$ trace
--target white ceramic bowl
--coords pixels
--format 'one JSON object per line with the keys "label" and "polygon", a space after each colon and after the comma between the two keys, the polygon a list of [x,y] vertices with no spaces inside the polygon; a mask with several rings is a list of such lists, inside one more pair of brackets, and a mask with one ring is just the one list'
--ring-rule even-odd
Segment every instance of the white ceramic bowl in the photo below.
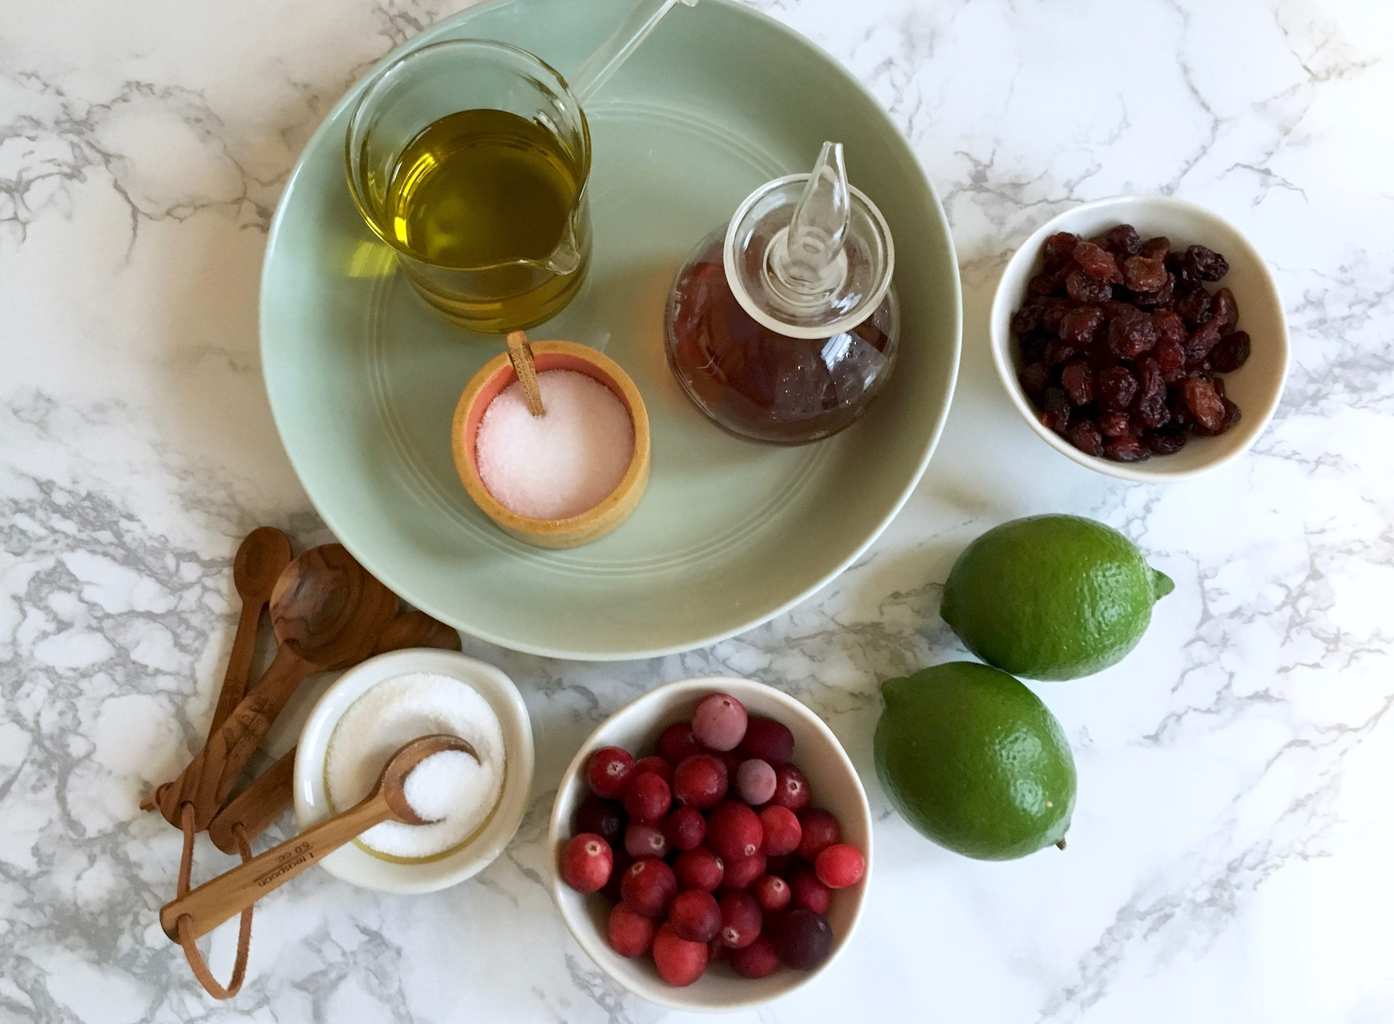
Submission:
{"label": "white ceramic bowl", "polygon": [[319,861],[322,867],[337,877],[363,887],[391,893],[423,893],[439,890],[469,879],[496,859],[515,834],[525,813],[534,765],[534,747],[528,711],[511,679],[495,667],[456,652],[422,648],[387,653],[368,660],[344,673],[322,696],[312,710],[300,734],[294,766],[294,798],[296,815],[302,830],[334,813],[327,796],[324,773],[327,746],[338,720],[357,699],[378,683],[408,673],[426,672],[446,675],[467,683],[485,698],[499,720],[505,744],[505,777],[500,800],[491,818],[477,835],[460,848],[439,859],[412,863],[392,862],[373,855],[351,842]]}
{"label": "white ceramic bowl", "polygon": [[[563,919],[578,943],[605,972],[633,993],[651,1001],[680,1009],[704,1011],[732,1010],[764,1004],[802,986],[830,967],[853,937],[872,872],[872,823],[866,794],[854,767],[829,727],[807,706],[771,686],[738,678],[712,677],[667,684],[637,699],[608,718],[583,743],[561,779],[549,826],[553,894]],[[563,883],[558,872],[559,853],[572,833],[573,814],[589,791],[583,769],[593,750],[614,744],[639,755],[651,752],[659,732],[670,723],[688,720],[701,697],[720,690],[738,698],[752,714],[773,718],[788,726],[795,738],[794,760],[810,782],[814,805],[829,809],[841,823],[844,840],[866,853],[867,873],[857,886],[834,893],[828,917],[834,936],[831,956],[817,969],[806,973],[784,968],[757,981],[740,977],[722,962],[715,963],[701,979],[686,988],[670,987],[660,979],[649,958],[626,959],[610,949],[606,938],[609,903],[600,894],[582,895]]]}
{"label": "white ceramic bowl", "polygon": [[[1125,196],[1082,204],[1050,219],[1027,238],[1008,263],[997,286],[990,314],[989,336],[995,367],[1012,403],[1038,437],[1074,462],[1108,475],[1132,481],[1167,482],[1195,475],[1226,463],[1248,449],[1269,422],[1280,399],[1287,368],[1289,346],[1284,312],[1275,282],[1261,256],[1235,226],[1214,213],[1190,202],[1162,196]],[[1042,424],[1018,380],[1019,360],[1009,327],[1012,314],[1022,303],[1029,280],[1038,271],[1042,242],[1054,232],[1069,231],[1088,238],[1120,223],[1131,223],[1144,238],[1164,234],[1177,246],[1202,244],[1225,255],[1231,270],[1218,285],[1232,290],[1239,309],[1238,328],[1248,332],[1253,343],[1250,358],[1237,372],[1224,375],[1227,396],[1239,405],[1243,417],[1237,425],[1218,437],[1191,437],[1181,452],[1136,463],[1118,463],[1084,454]]]}

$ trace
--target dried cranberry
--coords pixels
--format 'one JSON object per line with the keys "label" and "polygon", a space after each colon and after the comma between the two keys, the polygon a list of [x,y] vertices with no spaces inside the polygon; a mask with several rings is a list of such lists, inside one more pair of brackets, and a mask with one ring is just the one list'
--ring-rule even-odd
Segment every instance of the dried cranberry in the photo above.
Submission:
{"label": "dried cranberry", "polygon": [[1214,282],[1220,280],[1227,274],[1229,269],[1227,261],[1224,256],[1202,245],[1190,245],[1185,252],[1185,264],[1198,280]]}
{"label": "dried cranberry", "polygon": [[1089,344],[1104,323],[1104,315],[1101,308],[1093,305],[1084,305],[1070,310],[1061,320],[1059,331],[1060,339],[1082,348]]}
{"label": "dried cranberry", "polygon": [[1029,364],[1022,369],[1018,375],[1020,384],[1025,392],[1033,398],[1038,398],[1049,382],[1049,372],[1043,364],[1038,362]]}
{"label": "dried cranberry", "polygon": [[1058,366],[1076,357],[1078,349],[1063,340],[1056,340],[1049,343],[1046,347],[1044,358],[1045,363],[1051,367]]}
{"label": "dried cranberry", "polygon": [[1161,341],[1154,347],[1152,354],[1157,362],[1165,382],[1169,383],[1181,379],[1185,374],[1185,350],[1183,342],[1174,340],[1168,338]]}
{"label": "dried cranberry", "polygon": [[1146,461],[1150,454],[1134,436],[1128,434],[1109,439],[1104,445],[1104,457],[1113,461],[1124,462]]}
{"label": "dried cranberry", "polygon": [[1214,370],[1226,373],[1235,371],[1242,367],[1249,357],[1251,348],[1250,338],[1246,331],[1235,331],[1224,336],[1210,352],[1209,360]]}
{"label": "dried cranberry", "polygon": [[1046,346],[1054,338],[1041,333],[1033,333],[1020,338],[1018,343],[1023,363],[1039,362],[1043,358]]}
{"label": "dried cranberry", "polygon": [[1060,325],[1064,317],[1071,307],[1067,301],[1056,299],[1052,299],[1042,304],[1042,310],[1040,318],[1040,328],[1049,334],[1058,336]]}
{"label": "dried cranberry", "polygon": [[1154,236],[1142,244],[1138,254],[1144,257],[1165,260],[1170,250],[1170,240],[1165,236]]}
{"label": "dried cranberry", "polygon": [[1209,320],[1195,331],[1188,340],[1186,346],[1186,363],[1189,368],[1198,368],[1209,356],[1211,351],[1216,345],[1220,339],[1220,331],[1217,320]]}
{"label": "dried cranberry", "polygon": [[1195,425],[1195,433],[1206,436],[1214,436],[1224,433],[1240,420],[1241,412],[1238,406],[1228,398],[1220,397],[1219,401],[1222,407],[1222,413],[1217,425],[1210,427],[1198,420]]}
{"label": "dried cranberry", "polygon": [[1219,432],[1226,418],[1226,412],[1224,401],[1216,391],[1213,384],[1209,379],[1201,377],[1192,377],[1183,382],[1183,395],[1188,409],[1198,429],[1208,433]]}
{"label": "dried cranberry", "polygon": [[1055,271],[1044,271],[1033,276],[1028,283],[1028,295],[1043,297],[1057,292],[1063,281],[1065,272],[1064,269]]}
{"label": "dried cranberry", "polygon": [[1087,422],[1079,422],[1069,427],[1065,436],[1072,445],[1086,454],[1097,457],[1103,454],[1104,443],[1099,431],[1091,424]]}
{"label": "dried cranberry", "polygon": [[1119,259],[1138,254],[1141,247],[1141,239],[1135,228],[1129,224],[1121,224],[1112,228],[1100,236],[1096,240],[1105,248],[1116,255]]}
{"label": "dried cranberry", "polygon": [[1183,320],[1172,310],[1157,310],[1151,314],[1153,323],[1157,330],[1159,344],[1168,341],[1173,341],[1178,344],[1184,344],[1187,338],[1187,329]]}
{"label": "dried cranberry", "polygon": [[1120,411],[1125,410],[1130,406],[1137,391],[1137,381],[1129,370],[1120,365],[1106,370],[1100,374],[1096,383],[1096,392],[1100,400],[1107,408]]}
{"label": "dried cranberry", "polygon": [[1144,314],[1135,312],[1129,316],[1120,316],[1111,321],[1109,329],[1108,342],[1114,353],[1123,358],[1134,358],[1150,350],[1157,342],[1157,331],[1150,318]]}
{"label": "dried cranberry", "polygon": [[1211,299],[1209,293],[1203,288],[1197,287],[1180,297],[1176,303],[1175,308],[1187,326],[1194,329],[1210,319],[1210,307]]}
{"label": "dried cranberry", "polygon": [[1167,271],[1162,286],[1154,292],[1140,292],[1132,293],[1134,301],[1139,307],[1154,308],[1168,307],[1172,302],[1174,297],[1175,277]]}
{"label": "dried cranberry", "polygon": [[1109,300],[1112,295],[1112,286],[1108,283],[1096,280],[1078,269],[1068,271],[1065,280],[1065,287],[1069,297],[1080,303],[1101,303]]}
{"label": "dried cranberry", "polygon": [[1232,331],[1237,323],[1239,315],[1236,301],[1230,289],[1226,288],[1220,288],[1211,297],[1210,318],[1220,320],[1222,334]]}
{"label": "dried cranberry", "polygon": [[1153,397],[1165,397],[1166,391],[1165,384],[1158,360],[1149,356],[1138,361],[1135,373],[1139,383],[1138,401]]}
{"label": "dried cranberry", "polygon": [[1226,397],[1226,388],[1224,378],[1215,373],[1207,373],[1203,375],[1210,380],[1218,395],[1222,398]]}
{"label": "dried cranberry", "polygon": [[1044,264],[1046,268],[1052,270],[1058,268],[1068,261],[1079,241],[1079,236],[1069,232],[1058,232],[1049,236],[1043,245]]}
{"label": "dried cranberry", "polygon": [[1026,303],[1013,314],[1011,321],[1011,330],[1014,335],[1021,336],[1029,334],[1039,326],[1043,306],[1039,303]]}
{"label": "dried cranberry", "polygon": [[1092,242],[1082,242],[1077,245],[1072,254],[1072,260],[1080,270],[1092,280],[1110,284],[1122,283],[1123,277],[1114,254]]}
{"label": "dried cranberry", "polygon": [[1093,373],[1086,361],[1076,360],[1065,365],[1061,375],[1061,385],[1070,402],[1076,406],[1086,405],[1093,400]]}
{"label": "dried cranberry", "polygon": [[1130,428],[1129,417],[1125,412],[1107,412],[1098,417],[1097,426],[1101,434],[1105,437],[1116,437],[1128,433]]}
{"label": "dried cranberry", "polygon": [[1069,404],[1044,410],[1040,416],[1040,420],[1044,426],[1057,433],[1063,434],[1068,427],[1070,420],[1070,409]]}
{"label": "dried cranberry", "polygon": [[1165,392],[1148,396],[1136,404],[1132,419],[1133,425],[1143,430],[1160,428],[1168,423],[1170,418]]}
{"label": "dried cranberry", "polygon": [[1180,426],[1170,426],[1164,429],[1146,431],[1142,436],[1143,443],[1153,454],[1164,455],[1173,454],[1185,446],[1187,439],[1187,434],[1185,428]]}
{"label": "dried cranberry", "polygon": [[1167,273],[1163,259],[1151,259],[1141,256],[1131,256],[1124,261],[1123,268],[1124,283],[1132,291],[1142,293],[1154,293],[1161,289],[1167,278]]}

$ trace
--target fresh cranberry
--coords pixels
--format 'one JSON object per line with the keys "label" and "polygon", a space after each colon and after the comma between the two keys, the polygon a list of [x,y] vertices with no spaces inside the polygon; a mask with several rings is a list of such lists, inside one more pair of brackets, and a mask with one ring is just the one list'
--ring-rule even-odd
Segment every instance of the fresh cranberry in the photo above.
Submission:
{"label": "fresh cranberry", "polygon": [[598,834],[614,845],[621,837],[624,830],[624,819],[621,805],[615,802],[603,799],[589,793],[582,802],[573,817],[572,833],[590,832]]}
{"label": "fresh cranberry", "polygon": [[807,808],[798,814],[801,830],[801,837],[797,852],[798,856],[804,860],[812,863],[823,849],[841,840],[840,825],[834,815],[822,808]]}
{"label": "fresh cranberry", "polygon": [[738,748],[739,752],[748,758],[758,758],[776,766],[791,760],[794,747],[794,738],[787,726],[771,718],[760,716],[751,716],[748,720],[746,733]]}
{"label": "fresh cranberry", "polygon": [[698,754],[686,758],[676,766],[673,781],[673,791],[679,802],[701,809],[714,806],[724,798],[728,790],[728,774],[725,764],[712,754]]}
{"label": "fresh cranberry", "polygon": [[669,846],[673,849],[681,851],[691,850],[701,845],[705,835],[706,823],[700,811],[690,805],[681,805],[672,810],[664,821],[663,827]]}
{"label": "fresh cranberry", "polygon": [[764,808],[759,814],[764,835],[764,850],[767,854],[777,856],[793,853],[800,845],[802,830],[798,816],[786,806],[772,805]]}
{"label": "fresh cranberry", "polygon": [[669,985],[679,987],[690,985],[704,974],[709,958],[707,943],[691,941],[681,938],[671,926],[666,924],[658,930],[653,942],[653,959],[659,975]]}
{"label": "fresh cranberry", "polygon": [[650,755],[636,761],[631,774],[631,778],[645,772],[651,772],[660,776],[666,782],[671,783],[673,772],[673,766],[660,756]]}
{"label": "fresh cranberry", "polygon": [[767,871],[767,860],[764,854],[758,853],[752,856],[741,858],[727,862],[722,885],[728,889],[745,889]]}
{"label": "fresh cranberry", "polygon": [[627,852],[636,859],[647,857],[664,858],[669,851],[669,844],[664,832],[652,825],[635,822],[629,825],[626,831],[624,845]]}
{"label": "fresh cranberry", "polygon": [[668,811],[671,805],[671,791],[668,783],[655,773],[647,772],[632,778],[625,792],[624,799],[625,808],[632,822],[651,824],[658,822]]}
{"label": "fresh cranberry", "polygon": [[863,877],[866,865],[864,857],[860,851],[850,845],[838,843],[825,848],[816,858],[815,871],[819,881],[832,889],[840,889],[855,885]]}
{"label": "fresh cranberry", "polygon": [[592,754],[587,765],[587,776],[590,787],[595,794],[603,798],[612,799],[622,797],[634,765],[634,759],[628,752],[618,747],[611,746],[599,749]]}
{"label": "fresh cranberry", "polygon": [[657,743],[657,754],[675,766],[687,757],[701,753],[701,747],[693,734],[691,726],[688,722],[679,722],[666,727],[659,736]]}
{"label": "fresh cranberry", "polygon": [[651,917],[662,917],[679,888],[673,870],[661,860],[654,858],[644,858],[635,861],[624,875],[621,891],[623,903],[636,912]]}
{"label": "fresh cranberry", "polygon": [[707,843],[713,851],[729,862],[761,853],[764,839],[763,827],[759,816],[748,806],[732,801],[726,801],[714,808],[708,819]]}
{"label": "fresh cranberry", "polygon": [[621,903],[612,907],[608,921],[608,937],[611,948],[620,955],[631,958],[641,956],[649,951],[656,929],[655,922]]}
{"label": "fresh cranberry", "polygon": [[709,942],[719,934],[723,918],[716,899],[709,893],[700,889],[691,889],[682,892],[672,901],[668,921],[680,937],[695,942]]}
{"label": "fresh cranberry", "polygon": [[702,699],[698,704],[692,720],[693,734],[702,745],[713,751],[729,751],[735,749],[744,737],[748,723],[748,714],[742,703],[736,697],[723,693],[714,693]]}
{"label": "fresh cranberry", "polygon": [[762,934],[753,942],[743,948],[730,951],[730,962],[733,969],[743,977],[751,979],[763,978],[774,972],[780,965],[779,955],[772,940]]}
{"label": "fresh cranberry", "polygon": [[776,785],[776,772],[766,760],[755,758],[743,760],[739,766],[735,776],[737,792],[741,799],[752,806],[759,806],[768,802],[773,795]]}
{"label": "fresh cranberry", "polygon": [[819,881],[812,870],[805,869],[795,872],[788,880],[792,897],[791,902],[794,907],[802,907],[819,914],[826,914],[831,902],[831,890]]}
{"label": "fresh cranberry", "polygon": [[771,803],[797,811],[807,806],[811,800],[811,792],[806,779],[798,768],[789,764],[777,768],[777,785]]}
{"label": "fresh cranberry", "polygon": [[594,833],[581,833],[571,838],[564,847],[561,864],[561,873],[564,881],[575,890],[584,893],[596,892],[606,884],[613,867],[613,856],[611,848],[604,838]]}
{"label": "fresh cranberry", "polygon": [[750,890],[763,912],[772,913],[783,909],[790,903],[792,892],[787,882],[778,876],[766,874],[756,880]]}
{"label": "fresh cranberry", "polygon": [[683,889],[698,888],[707,891],[714,891],[720,887],[724,878],[724,861],[704,846],[678,854],[673,866],[677,881]]}
{"label": "fresh cranberry", "polygon": [[772,938],[782,962],[795,969],[810,970],[822,964],[831,953],[832,933],[827,921],[819,914],[804,908],[797,908],[784,914],[776,924]]}
{"label": "fresh cranberry", "polygon": [[723,893],[719,902],[722,918],[720,937],[725,945],[734,949],[739,949],[751,944],[759,934],[762,926],[762,914],[758,903],[747,891],[731,890]]}

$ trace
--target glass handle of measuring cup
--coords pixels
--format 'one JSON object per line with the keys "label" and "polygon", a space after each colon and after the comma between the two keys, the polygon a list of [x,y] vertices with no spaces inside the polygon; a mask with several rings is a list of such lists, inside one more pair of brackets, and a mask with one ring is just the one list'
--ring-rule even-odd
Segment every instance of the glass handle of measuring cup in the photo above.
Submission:
{"label": "glass handle of measuring cup", "polygon": [[698,0],[639,0],[617,30],[596,50],[588,57],[574,76],[570,76],[569,84],[575,96],[584,105],[595,92],[602,87],[653,30],[672,7],[679,2],[689,7],[695,6]]}

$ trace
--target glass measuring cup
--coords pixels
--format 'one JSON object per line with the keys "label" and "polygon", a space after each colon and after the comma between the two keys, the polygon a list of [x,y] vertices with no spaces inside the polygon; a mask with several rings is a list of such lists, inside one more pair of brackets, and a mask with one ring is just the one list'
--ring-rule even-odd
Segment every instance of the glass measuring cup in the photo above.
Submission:
{"label": "glass measuring cup", "polygon": [[[535,325],[557,314],[581,287],[589,262],[592,239],[586,191],[591,163],[591,135],[580,103],[558,71],[528,51],[496,41],[466,39],[436,43],[404,55],[381,70],[364,91],[351,113],[346,140],[347,177],[353,200],[372,232],[395,251],[399,266],[421,297],[450,320],[477,332],[500,333]],[[575,190],[551,250],[475,260],[428,251],[410,243],[406,220],[390,201],[402,156],[430,125],[463,111],[486,113],[500,110],[538,128],[553,145]],[[488,230],[503,231],[506,210],[480,210],[494,221]]]}

